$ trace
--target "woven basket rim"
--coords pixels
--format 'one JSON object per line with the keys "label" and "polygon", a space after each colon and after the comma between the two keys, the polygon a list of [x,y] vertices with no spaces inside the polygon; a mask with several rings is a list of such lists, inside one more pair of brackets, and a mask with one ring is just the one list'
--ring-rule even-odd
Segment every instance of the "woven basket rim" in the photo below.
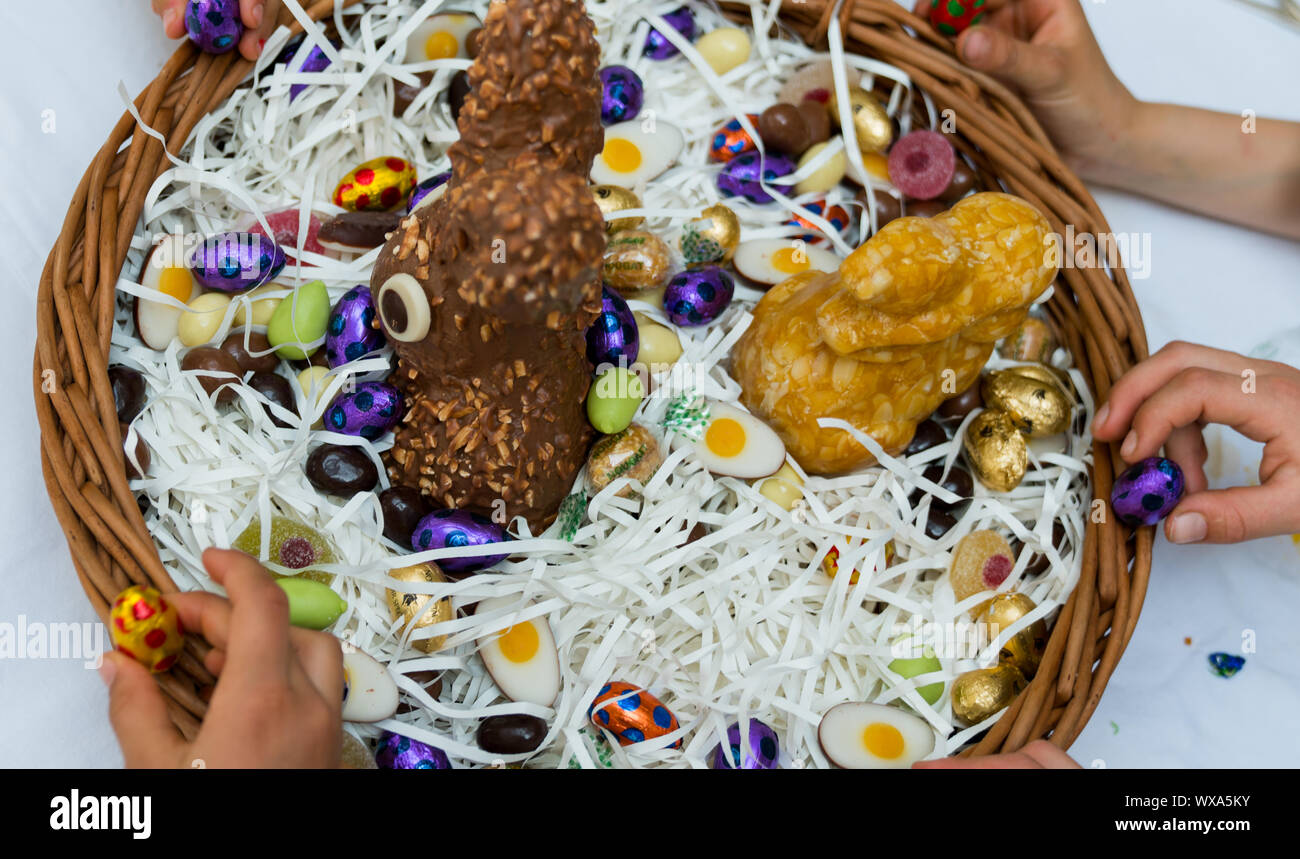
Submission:
{"label": "woven basket rim", "polygon": [[[39,282],[33,388],[41,439],[42,469],[51,503],[65,535],[77,575],[93,608],[106,623],[113,595],[132,583],[151,584],[165,593],[176,592],[127,483],[123,445],[107,375],[116,286],[150,186],[170,165],[158,140],[137,130],[129,111],[122,116],[82,178]],[[893,0],[844,0],[837,19],[847,52],[879,58],[905,71],[941,110],[952,108],[958,118],[954,142],[982,174],[1036,204],[1059,234],[1070,224],[1077,233],[1108,234],[1109,226],[1089,192],[1069,169],[1027,107],[1006,86],[957,62],[951,42]],[[980,755],[1013,751],[1042,736],[1067,749],[1090,718],[1135,628],[1149,580],[1155,528],[1126,529],[1114,516],[1088,518],[1079,580],[1059,614],[1037,674],[999,721],[963,754]],[[1121,268],[1063,269],[1047,310],[1099,403],[1116,379],[1149,353],[1142,318],[1126,272]],[[252,72],[253,64],[232,54],[204,55],[186,40],[133,103],[141,118],[180,151],[201,118],[222,103]],[[207,644],[191,635],[174,670],[158,677],[174,722],[186,737],[194,737],[207,706],[199,691],[216,681],[203,665]],[[832,0],[782,0],[780,23],[814,47],[824,47],[838,5]],[[1112,445],[1094,441],[1091,477],[1095,498],[1108,498],[1114,479],[1125,467]],[[748,3],[720,0],[720,9],[739,23],[752,24]],[[336,0],[316,0],[305,11],[315,21],[333,13]],[[303,26],[284,8],[279,21],[296,34]],[[337,0],[345,8],[359,0]]]}

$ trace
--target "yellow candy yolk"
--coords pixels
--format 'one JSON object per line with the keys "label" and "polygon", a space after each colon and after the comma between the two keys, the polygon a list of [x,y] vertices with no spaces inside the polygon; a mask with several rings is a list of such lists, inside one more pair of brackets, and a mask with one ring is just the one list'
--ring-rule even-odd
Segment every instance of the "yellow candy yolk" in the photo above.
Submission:
{"label": "yellow candy yolk", "polygon": [[740,454],[745,447],[746,435],[744,428],[738,421],[730,418],[719,418],[710,423],[705,435],[705,443],[710,451],[722,457],[734,457]]}
{"label": "yellow candy yolk", "polygon": [[904,740],[898,729],[889,724],[876,722],[868,725],[864,730],[862,740],[867,751],[875,757],[887,760],[898,759],[904,752]]}
{"label": "yellow candy yolk", "polygon": [[606,141],[602,154],[603,159],[608,167],[616,172],[627,173],[633,171],[640,167],[642,162],[642,155],[640,149],[633,143],[623,138],[611,138]]}
{"label": "yellow candy yolk", "polygon": [[505,657],[510,661],[516,663],[524,663],[535,657],[539,649],[539,635],[532,623],[522,623],[512,627],[503,634],[498,640],[498,646]]}
{"label": "yellow candy yolk", "polygon": [[426,41],[424,50],[427,58],[433,60],[453,58],[459,54],[459,42],[453,34],[445,31],[436,31],[430,35]]}
{"label": "yellow candy yolk", "polygon": [[799,249],[793,248],[784,248],[772,254],[771,263],[774,269],[784,274],[796,274],[805,271],[811,266],[807,253]]}
{"label": "yellow candy yolk", "polygon": [[193,278],[188,269],[181,267],[166,267],[159,276],[159,291],[186,304],[190,299],[193,287]]}

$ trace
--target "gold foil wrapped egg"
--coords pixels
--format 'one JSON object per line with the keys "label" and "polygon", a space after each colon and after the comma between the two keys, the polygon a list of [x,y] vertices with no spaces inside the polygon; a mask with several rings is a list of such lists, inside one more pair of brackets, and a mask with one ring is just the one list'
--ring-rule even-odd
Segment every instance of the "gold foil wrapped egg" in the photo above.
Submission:
{"label": "gold foil wrapped egg", "polygon": [[740,223],[736,214],[728,207],[720,203],[703,209],[701,217],[685,223],[680,240],[680,249],[689,266],[729,262],[734,254],[740,240]]}
{"label": "gold foil wrapped egg", "polygon": [[[1039,619],[1014,635],[1003,644],[999,654],[999,662],[1013,665],[1028,679],[1032,679],[1040,663],[1047,644],[1048,632],[1045,620]],[[1005,629],[1035,609],[1035,603],[1023,594],[1013,592],[997,595],[987,603],[977,619],[986,626],[991,641]]]}
{"label": "gold foil wrapped egg", "polygon": [[607,218],[605,225],[606,234],[611,235],[626,230],[637,229],[644,221],[643,217],[620,218],[609,220],[608,215],[622,211],[641,208],[642,203],[633,191],[614,185],[597,185],[592,188],[592,194],[603,215]]}
{"label": "gold foil wrapped egg", "polygon": [[958,676],[953,683],[951,693],[952,708],[955,717],[969,726],[978,724],[993,716],[1011,704],[1015,697],[1026,687],[1025,679],[1018,669],[1008,664],[1002,664],[994,668],[973,670]]}
{"label": "gold foil wrapped egg", "polygon": [[994,491],[1007,492],[1018,486],[1027,471],[1028,451],[1024,436],[1006,413],[997,408],[986,408],[968,424],[963,441],[963,446],[972,471],[983,484]]}
{"label": "gold foil wrapped egg", "polygon": [[136,585],[123,590],[114,601],[110,614],[110,630],[113,643],[117,650],[133,658],[155,673],[167,671],[175,662],[184,646],[183,629],[178,612],[157,589],[148,586]]}
{"label": "gold foil wrapped egg", "polygon": [[[885,109],[874,95],[858,87],[850,87],[848,95],[853,123],[859,149],[864,152],[883,152],[893,141],[893,127],[892,122]],[[831,90],[828,108],[832,122],[838,124],[840,120],[839,106],[835,91]]]}
{"label": "gold foil wrapped egg", "polygon": [[[633,479],[644,485],[655,473],[664,460],[658,442],[652,433],[643,426],[633,423],[622,431],[601,437],[592,447],[588,457],[585,484],[588,493],[594,496],[616,479],[626,477]],[[626,496],[631,493],[632,485],[626,485],[618,492],[618,496]]]}
{"label": "gold foil wrapped egg", "polygon": [[671,267],[671,253],[665,242],[655,234],[641,230],[627,230],[614,234],[608,241],[602,271],[605,283],[627,296],[662,286],[669,278]]}
{"label": "gold foil wrapped egg", "polygon": [[1047,363],[1058,346],[1055,334],[1051,326],[1046,320],[1033,316],[1028,316],[1020,326],[998,344],[998,354],[1008,360],[1041,363]]}
{"label": "gold foil wrapped egg", "polygon": [[401,158],[389,156],[377,158],[366,162],[353,169],[342,179],[336,188],[332,199],[335,204],[349,211],[387,211],[405,203],[417,180],[416,168],[409,162]]}
{"label": "gold foil wrapped egg", "polygon": [[1071,404],[1056,381],[1045,382],[1017,372],[994,371],[982,380],[981,391],[985,405],[990,409],[999,409],[1009,417],[1017,429],[1031,437],[1039,438],[1059,434],[1069,426],[1072,411]]}
{"label": "gold foil wrapped egg", "polygon": [[[386,592],[391,617],[395,620],[401,617],[404,621],[404,626],[418,629],[451,620],[454,616],[451,600],[447,598],[434,599],[430,595],[401,592],[390,588]],[[447,580],[437,565],[431,562],[389,570],[389,576],[398,581],[424,584],[443,583]],[[446,634],[421,640],[411,640],[411,645],[422,652],[431,653],[438,651],[445,644]]]}
{"label": "gold foil wrapped egg", "polygon": [[999,372],[1015,374],[1039,381],[1049,385],[1056,385],[1073,403],[1078,401],[1077,393],[1073,382],[1066,372],[1041,364],[1026,364],[1008,368]]}

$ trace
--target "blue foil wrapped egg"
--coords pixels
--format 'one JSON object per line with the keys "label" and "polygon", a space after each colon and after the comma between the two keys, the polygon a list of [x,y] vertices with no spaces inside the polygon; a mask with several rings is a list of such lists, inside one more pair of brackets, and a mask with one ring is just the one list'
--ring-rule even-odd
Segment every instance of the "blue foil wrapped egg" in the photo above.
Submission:
{"label": "blue foil wrapped egg", "polygon": [[245,31],[241,20],[238,0],[188,0],[184,20],[188,36],[203,52],[211,54],[224,54],[236,48]]}
{"label": "blue foil wrapped egg", "polygon": [[633,313],[623,297],[607,287],[602,287],[602,300],[601,313],[586,332],[587,357],[592,366],[597,368],[607,364],[630,367],[637,359],[639,352],[639,333]]}
{"label": "blue foil wrapped egg", "polygon": [[1118,477],[1112,490],[1111,504],[1120,521],[1131,527],[1154,525],[1171,512],[1181,499],[1186,484],[1181,468],[1171,460],[1160,457],[1149,457],[1133,465]]}
{"label": "blue foil wrapped egg", "polygon": [[[646,38],[643,48],[643,55],[655,60],[665,60],[676,56],[681,52],[657,29],[652,28]],[[689,7],[683,6],[662,16],[667,23],[687,40],[693,40],[696,32],[696,24],[693,12]]]}
{"label": "blue foil wrapped egg", "polygon": [[[601,688],[587,711],[588,718],[596,727],[608,730],[624,746],[663,736],[679,729],[679,723],[674,714],[654,696],[642,687],[622,681],[612,681]],[[680,748],[683,740],[679,739],[671,747]]]}
{"label": "blue foil wrapped egg", "polygon": [[266,284],[276,277],[286,265],[286,254],[273,239],[265,235],[243,232],[229,232],[210,237],[195,249],[190,258],[190,265],[194,278],[207,288],[229,293],[240,292]]}
{"label": "blue foil wrapped egg", "polygon": [[[740,155],[757,150],[757,145],[750,133],[743,127],[738,119],[732,119],[714,133],[710,146],[710,159],[715,162],[728,162]],[[756,127],[759,119],[758,114],[747,114],[750,125]]]}
{"label": "blue foil wrapped egg", "polygon": [[735,285],[731,275],[717,266],[709,266],[680,272],[669,281],[664,294],[664,308],[668,317],[674,324],[685,327],[706,325],[718,318],[728,307],[734,295]]}
{"label": "blue foil wrapped egg", "polygon": [[[453,509],[441,509],[432,512],[421,519],[411,537],[411,545],[416,552],[436,549],[490,545],[508,541],[510,537],[503,527],[483,516],[469,511]],[[492,555],[458,558],[444,558],[436,561],[444,572],[461,573],[474,572],[491,566],[506,558],[509,552]]]}
{"label": "blue foil wrapped egg", "polygon": [[726,743],[717,745],[710,759],[710,768],[715,769],[778,769],[779,743],[775,730],[761,721],[750,719],[747,724],[747,741],[742,741],[740,723],[734,723],[728,729]]}
{"label": "blue foil wrapped egg", "polygon": [[792,160],[782,155],[769,153],[765,156],[755,151],[741,154],[728,161],[716,178],[716,185],[724,195],[743,197],[757,204],[772,203],[774,199],[764,187],[764,183],[787,196],[793,191],[793,185],[777,184],[777,180],[795,172],[796,166]]}
{"label": "blue foil wrapped egg", "polygon": [[375,326],[376,310],[369,286],[358,285],[343,295],[334,307],[328,320],[325,338],[326,356],[329,367],[334,368],[359,359],[382,348],[386,342],[385,335]]}
{"label": "blue foil wrapped egg", "polygon": [[[417,184],[412,190],[408,200],[407,213],[411,213],[422,206],[436,201],[445,191],[446,184],[451,177],[451,171],[445,171]],[[440,193],[434,194],[435,190]]]}
{"label": "blue foil wrapped egg", "polygon": [[364,438],[372,441],[381,437],[395,426],[402,417],[405,405],[403,396],[395,387],[382,382],[363,382],[356,385],[353,391],[341,393],[325,411],[323,418],[325,428],[331,431]]}
{"label": "blue foil wrapped egg", "polygon": [[611,65],[600,69],[599,75],[602,86],[601,115],[603,123],[607,125],[634,119],[638,116],[644,103],[644,84],[639,75],[627,66],[619,65]]}
{"label": "blue foil wrapped egg", "polygon": [[379,746],[375,754],[375,761],[380,769],[453,769],[445,752],[422,742],[390,731],[385,731],[380,739]]}

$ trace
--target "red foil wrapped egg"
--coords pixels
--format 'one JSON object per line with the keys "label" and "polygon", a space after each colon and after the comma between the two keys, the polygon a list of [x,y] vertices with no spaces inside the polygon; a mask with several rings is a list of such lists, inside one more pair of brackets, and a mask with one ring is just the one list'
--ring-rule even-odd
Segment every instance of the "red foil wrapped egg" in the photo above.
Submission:
{"label": "red foil wrapped egg", "polygon": [[[624,746],[667,735],[679,729],[678,720],[660,701],[642,687],[622,681],[612,681],[602,687],[588,710],[588,718],[596,727],[606,729]],[[680,748],[683,742],[679,738],[671,747]]]}
{"label": "red foil wrapped egg", "polygon": [[405,203],[417,182],[417,175],[414,165],[404,159],[392,156],[377,158],[360,165],[346,175],[336,188],[332,199],[335,204],[350,211],[384,211],[391,210]]}
{"label": "red foil wrapped egg", "polygon": [[183,630],[178,611],[165,600],[160,592],[152,587],[137,585],[122,591],[114,601],[110,615],[110,631],[115,648],[135,659],[155,673],[164,672],[174,664],[184,644]]}

